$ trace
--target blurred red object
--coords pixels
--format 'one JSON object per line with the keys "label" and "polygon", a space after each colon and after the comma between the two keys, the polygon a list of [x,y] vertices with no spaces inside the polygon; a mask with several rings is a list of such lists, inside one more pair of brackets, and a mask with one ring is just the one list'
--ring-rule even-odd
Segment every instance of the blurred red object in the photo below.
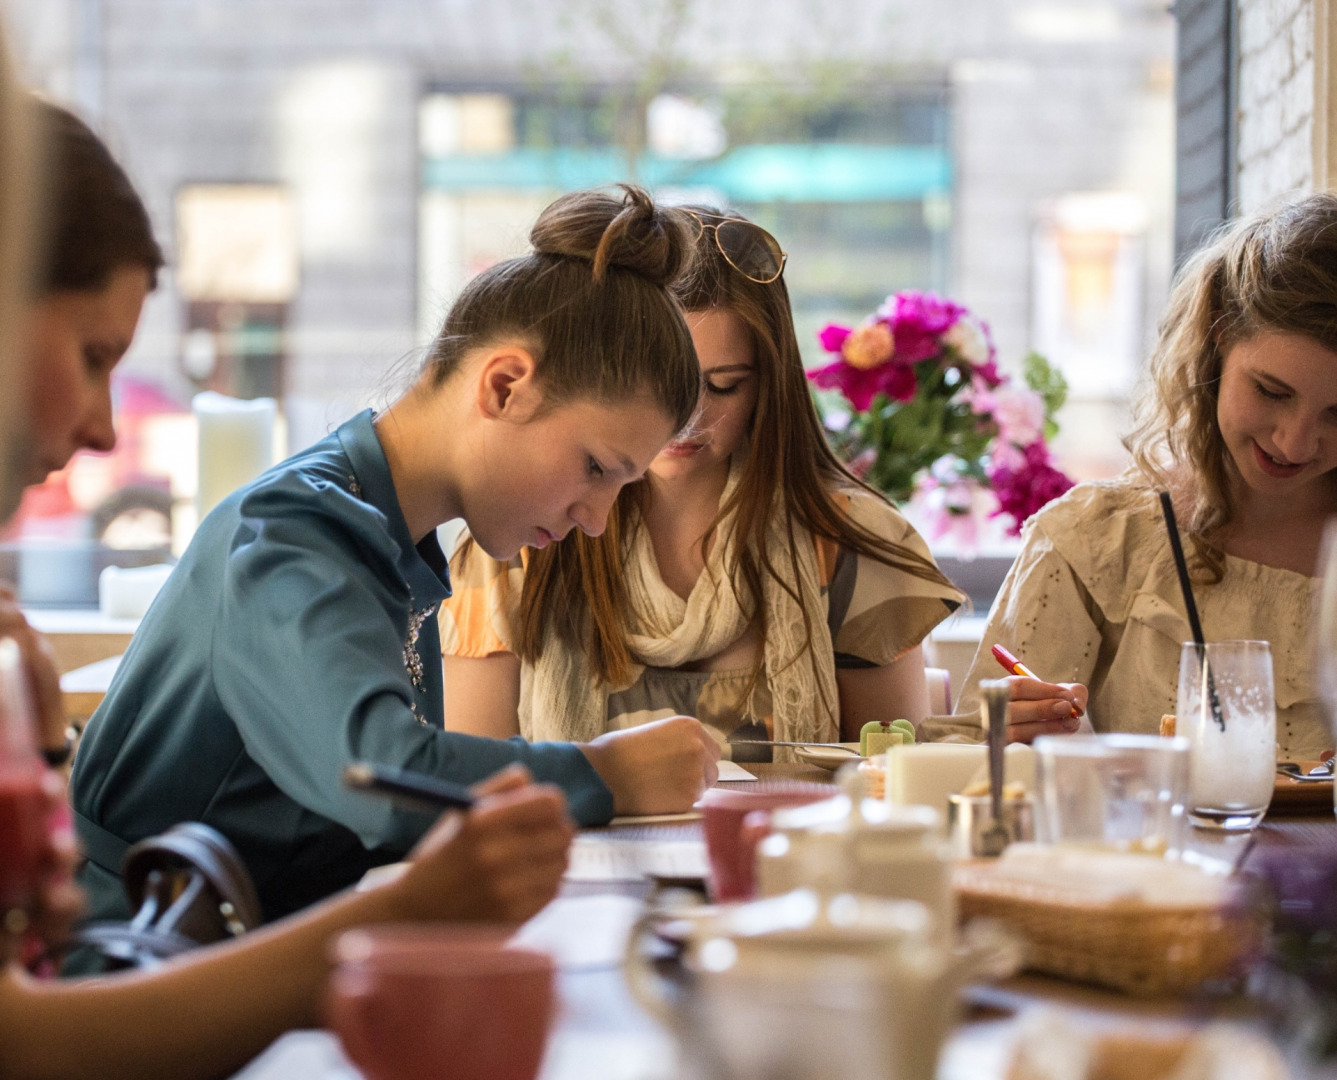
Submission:
{"label": "blurred red object", "polygon": [[112,380],[117,442],[111,453],[78,452],[65,468],[51,474],[45,483],[28,488],[12,521],[0,532],[0,540],[12,541],[27,538],[75,539],[99,537],[120,503],[148,504],[155,511],[166,507],[170,519],[171,491],[169,477],[150,471],[144,434],[147,422],[158,416],[189,413],[189,407],[149,380],[122,374]]}

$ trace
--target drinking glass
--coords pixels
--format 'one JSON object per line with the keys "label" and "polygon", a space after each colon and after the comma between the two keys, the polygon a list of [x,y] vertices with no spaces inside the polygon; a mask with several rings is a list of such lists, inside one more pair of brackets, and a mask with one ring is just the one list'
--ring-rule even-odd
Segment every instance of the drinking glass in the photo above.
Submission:
{"label": "drinking glass", "polygon": [[[1337,519],[1331,519],[1326,526],[1317,571],[1321,580],[1315,617],[1314,647],[1316,652],[1315,671],[1318,695],[1323,704],[1329,727],[1337,742]],[[1337,784],[1334,784],[1334,803],[1337,811]]]}
{"label": "drinking glass", "polygon": [[1187,739],[1128,734],[1049,736],[1035,740],[1037,786],[1040,796],[1039,839],[1050,844],[1071,844],[1158,855],[1178,852],[1183,846],[1190,767],[1190,745]]}
{"label": "drinking glass", "polygon": [[1274,784],[1276,753],[1276,714],[1272,659],[1267,641],[1223,641],[1199,646],[1190,641],[1182,645],[1177,707],[1177,733],[1187,737],[1191,746],[1189,820],[1198,827],[1248,831],[1260,822],[1270,802]]}

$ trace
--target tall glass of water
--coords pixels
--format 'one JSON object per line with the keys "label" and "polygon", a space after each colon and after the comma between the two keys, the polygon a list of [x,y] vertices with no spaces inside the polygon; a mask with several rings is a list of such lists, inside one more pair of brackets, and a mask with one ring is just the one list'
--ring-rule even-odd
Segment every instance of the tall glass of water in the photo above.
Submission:
{"label": "tall glass of water", "polygon": [[1200,646],[1188,641],[1182,646],[1177,708],[1177,733],[1186,736],[1191,744],[1190,769],[1189,820],[1196,826],[1230,830],[1246,830],[1257,826],[1266,812],[1273,792],[1276,755],[1276,711],[1272,660],[1269,643],[1259,641],[1223,641]]}

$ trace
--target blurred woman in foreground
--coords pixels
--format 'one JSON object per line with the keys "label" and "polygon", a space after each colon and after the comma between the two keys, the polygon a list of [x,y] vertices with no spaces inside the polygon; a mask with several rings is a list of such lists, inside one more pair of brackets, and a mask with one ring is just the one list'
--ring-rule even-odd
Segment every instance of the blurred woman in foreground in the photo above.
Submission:
{"label": "blurred woman in foreground", "polygon": [[[360,894],[347,893],[225,945],[202,949],[154,971],[57,984],[35,981],[13,962],[0,973],[0,1075],[10,1078],[215,1077],[232,1073],[288,1028],[320,1024],[319,999],[330,968],[326,950],[334,934],[353,925],[390,921],[469,920],[517,923],[534,914],[556,893],[573,830],[560,792],[529,784],[522,768],[489,779],[474,810],[439,822],[412,852],[408,872],[393,882]],[[0,400],[9,401],[27,429],[13,443],[4,481],[38,482],[80,448],[109,449],[113,439],[108,379],[129,344],[160,260],[142,208],[126,178],[90,131],[65,111],[37,102],[22,110],[63,170],[49,185],[54,194],[46,209],[35,295],[23,303],[20,326],[4,325],[6,362],[0,369]],[[31,911],[5,914],[6,928],[29,923],[56,946],[79,905],[69,876],[74,858],[68,833],[52,840],[42,898]],[[62,727],[58,682],[50,658],[9,597],[0,603],[0,632],[19,638],[41,712],[45,744],[55,750]],[[93,201],[100,226],[75,238],[61,235],[65,197]],[[20,174],[8,145],[0,162],[0,191],[12,191]],[[63,791],[52,773],[52,812],[63,804]],[[0,936],[12,956],[19,942],[6,930]],[[5,82],[0,89],[7,102],[13,92]]]}

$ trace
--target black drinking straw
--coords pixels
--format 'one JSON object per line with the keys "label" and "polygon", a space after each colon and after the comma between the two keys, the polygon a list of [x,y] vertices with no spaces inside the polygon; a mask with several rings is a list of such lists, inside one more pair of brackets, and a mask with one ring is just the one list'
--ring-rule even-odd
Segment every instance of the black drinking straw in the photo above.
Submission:
{"label": "black drinking straw", "polygon": [[1221,731],[1225,731],[1225,722],[1216,691],[1212,672],[1206,665],[1205,641],[1192,591],[1187,565],[1169,492],[1162,491],[1159,496],[1190,626],[1200,666],[1206,667],[1208,695],[1212,714]]}

